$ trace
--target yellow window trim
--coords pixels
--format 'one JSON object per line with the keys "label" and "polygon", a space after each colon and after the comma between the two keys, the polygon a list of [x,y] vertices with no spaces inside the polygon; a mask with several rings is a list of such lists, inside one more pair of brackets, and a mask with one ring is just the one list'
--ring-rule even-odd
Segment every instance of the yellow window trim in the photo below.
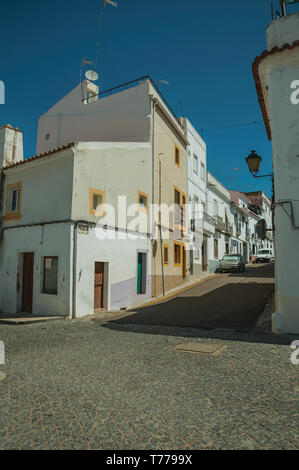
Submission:
{"label": "yellow window trim", "polygon": [[[164,242],[163,247],[163,265],[165,266],[169,266],[169,248],[169,244],[165,244]],[[166,262],[165,263],[164,251],[165,247],[167,250],[167,255],[168,255],[167,257],[168,261]]]}
{"label": "yellow window trim", "polygon": [[[175,203],[175,191],[177,191],[178,192],[180,196],[180,200],[179,204],[182,209],[183,203],[183,197],[185,197],[185,204],[186,206],[187,197],[186,199],[186,194],[181,191],[178,187],[174,186],[174,205]],[[174,224],[175,229],[179,230],[184,231],[186,230],[186,226],[178,225],[179,224]]]}
{"label": "yellow window trim", "polygon": [[[90,187],[90,191],[89,210],[91,215],[98,216],[102,216],[104,215],[105,197],[105,192],[103,191],[91,188]],[[93,196],[96,195],[101,195],[102,197],[102,210],[100,211],[93,209]]]}
{"label": "yellow window trim", "polygon": [[175,191],[177,191],[179,193],[180,197],[179,205],[181,206],[181,198],[182,192],[178,187],[174,186],[174,203],[176,203],[175,198]]}
{"label": "yellow window trim", "polygon": [[[180,167],[180,149],[176,144],[175,146],[175,162],[176,166]],[[178,151],[178,164],[176,160],[176,159],[177,153]]]}
{"label": "yellow window trim", "polygon": [[[182,251],[183,246],[184,248],[184,243],[176,241],[174,241],[174,266],[177,267],[182,267],[183,260]],[[176,245],[180,247],[180,263],[175,263],[175,247]]]}
{"label": "yellow window trim", "polygon": [[[141,191],[138,191],[138,199],[137,197],[138,210],[141,212],[147,213],[148,211],[149,196],[148,194]],[[146,198],[147,204],[146,208],[145,210],[142,206],[141,207],[139,203],[140,199],[140,196],[142,196]]]}
{"label": "yellow window trim", "polygon": [[[6,191],[5,210],[5,217],[3,217],[3,220],[17,220],[21,219],[21,213],[22,193],[22,186],[23,186],[22,182],[15,182],[17,183],[12,183],[8,185],[7,184]],[[19,209],[17,211],[9,212],[7,211],[8,197],[8,191],[12,189],[19,189],[20,191],[19,205]]]}

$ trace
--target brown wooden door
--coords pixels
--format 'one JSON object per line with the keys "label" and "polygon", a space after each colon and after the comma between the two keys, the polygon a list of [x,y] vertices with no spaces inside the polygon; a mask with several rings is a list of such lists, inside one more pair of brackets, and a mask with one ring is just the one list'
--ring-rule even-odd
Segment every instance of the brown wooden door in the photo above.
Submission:
{"label": "brown wooden door", "polygon": [[22,299],[22,310],[25,312],[32,312],[33,296],[33,282],[34,260],[34,253],[24,253],[23,258],[23,276]]}
{"label": "brown wooden door", "polygon": [[94,291],[94,309],[98,309],[103,308],[103,301],[104,279],[104,263],[102,262],[96,262],[95,265],[95,270]]}

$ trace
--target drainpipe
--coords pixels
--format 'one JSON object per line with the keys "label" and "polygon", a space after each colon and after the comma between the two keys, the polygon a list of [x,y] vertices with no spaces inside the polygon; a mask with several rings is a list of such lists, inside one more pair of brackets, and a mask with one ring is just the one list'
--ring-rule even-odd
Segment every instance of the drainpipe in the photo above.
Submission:
{"label": "drainpipe", "polygon": [[4,183],[5,175],[2,169],[0,171],[0,242],[2,241],[3,235],[2,225],[4,206]]}
{"label": "drainpipe", "polygon": [[77,268],[77,231],[78,221],[76,221],[73,226],[73,260],[72,264],[73,272],[72,295],[72,311],[70,315],[70,318],[75,319],[76,317],[76,284],[77,278],[76,274]]}
{"label": "drainpipe", "polygon": [[163,243],[161,225],[162,221],[161,220],[161,194],[162,186],[161,182],[162,176],[161,161],[159,161],[159,231],[160,237],[161,257],[161,266],[162,282],[162,286],[163,298],[165,294],[164,279],[164,268],[163,249]]}
{"label": "drainpipe", "polygon": [[[155,115],[156,101],[152,94],[150,97],[152,104],[153,108],[152,127],[152,204],[154,207],[155,201],[155,173],[154,175],[155,167]],[[152,231],[152,247],[153,249],[154,239],[154,235],[155,231],[154,229],[155,225],[154,216],[154,210],[152,210],[152,221],[151,219],[152,228],[151,233]],[[152,258],[152,276],[155,275],[155,264],[153,261],[153,256]],[[156,288],[154,294],[155,295],[156,293]]]}

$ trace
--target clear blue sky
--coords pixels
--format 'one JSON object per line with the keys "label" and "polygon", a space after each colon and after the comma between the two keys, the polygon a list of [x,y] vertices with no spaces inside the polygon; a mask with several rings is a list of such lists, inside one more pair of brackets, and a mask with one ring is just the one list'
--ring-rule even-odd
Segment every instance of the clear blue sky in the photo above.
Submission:
{"label": "clear blue sky", "polygon": [[[216,0],[212,1],[192,0],[118,0],[118,9],[111,6],[105,8],[98,71],[100,73],[102,88],[106,89],[149,73],[156,82],[161,79],[169,80],[169,86],[161,85],[161,91],[179,116],[180,112],[179,100],[183,103],[184,113],[199,131],[203,127],[208,150],[208,168],[227,188],[248,191],[263,189],[270,196],[270,182],[262,179],[256,181],[249,175],[244,159],[253,148],[263,157],[262,172],[271,172],[271,142],[268,141],[263,122],[248,126],[240,126],[244,123],[262,120],[251,69],[252,61],[266,48],[265,31],[271,19],[270,0]],[[0,126],[9,123],[23,130],[25,158],[34,155],[35,151],[38,117],[79,83],[80,75],[80,61],[84,56],[93,61],[95,54],[100,0],[14,0],[14,2],[1,2],[0,11],[1,22],[0,37],[1,50],[0,77],[6,84],[6,104],[0,106]],[[298,10],[298,5],[289,8],[290,12]]]}

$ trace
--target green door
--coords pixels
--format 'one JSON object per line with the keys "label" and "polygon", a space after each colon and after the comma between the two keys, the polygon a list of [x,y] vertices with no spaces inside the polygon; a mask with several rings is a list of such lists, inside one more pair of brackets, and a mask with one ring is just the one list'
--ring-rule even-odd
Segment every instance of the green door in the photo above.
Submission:
{"label": "green door", "polygon": [[142,276],[142,254],[140,253],[138,253],[138,270],[137,287],[137,294],[141,294]]}

